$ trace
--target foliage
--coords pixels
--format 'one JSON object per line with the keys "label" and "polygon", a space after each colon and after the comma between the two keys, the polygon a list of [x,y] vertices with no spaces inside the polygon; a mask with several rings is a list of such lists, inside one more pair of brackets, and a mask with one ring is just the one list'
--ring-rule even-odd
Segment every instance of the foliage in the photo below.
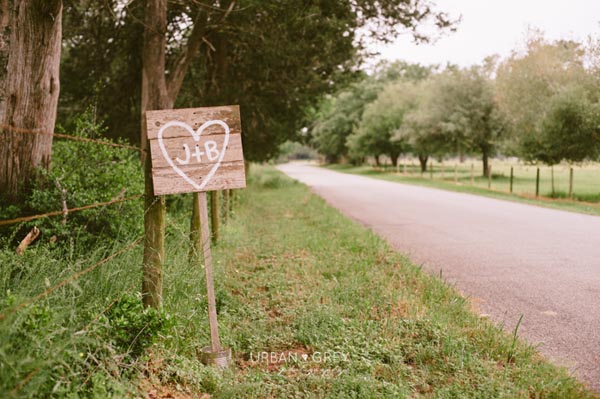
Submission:
{"label": "foliage", "polygon": [[[410,31],[418,40],[425,40],[431,35],[425,35],[417,28],[428,21],[433,22],[437,31],[452,28],[455,23],[445,14],[434,10],[429,3],[421,0],[347,0],[335,2],[312,0],[300,7],[293,2],[247,0],[232,2],[222,0],[209,7],[195,1],[170,2],[168,16],[168,61],[171,66],[181,54],[195,24],[199,25],[203,35],[200,54],[192,64],[177,102],[177,107],[219,105],[231,103],[241,104],[246,159],[265,160],[276,156],[280,144],[293,137],[305,123],[306,109],[314,104],[320,96],[351,80],[364,55],[362,49],[368,35],[377,40],[388,40],[403,31]],[[62,66],[64,76],[68,76],[63,87],[60,120],[66,123],[83,104],[96,103],[109,128],[107,134],[137,142],[139,129],[140,73],[143,1],[137,0],[125,3],[115,0],[99,3],[88,0],[82,2],[67,2],[65,12],[65,53]],[[363,37],[355,33],[361,28],[366,33]]]}
{"label": "foliage", "polygon": [[141,295],[126,294],[115,303],[106,315],[108,326],[106,331],[107,335],[107,339],[114,343],[115,347],[134,358],[139,356],[154,343],[160,333],[167,330],[170,326],[170,319],[168,315],[157,310],[151,307],[144,308],[141,300]]}
{"label": "foliage", "polygon": [[380,92],[375,100],[367,105],[357,130],[347,138],[347,143],[353,158],[368,156],[378,156],[382,154],[388,155],[395,167],[399,155],[407,149],[407,143],[402,140],[392,140],[392,137],[404,122],[404,116],[416,106],[417,85],[412,82],[400,81],[395,83],[390,83]]}
{"label": "foliage", "polygon": [[[584,64],[586,53],[580,43],[561,40],[550,43],[537,33],[526,42],[526,51],[523,55],[516,52],[499,66],[497,80],[497,96],[502,110],[510,122],[512,140],[509,147],[517,154],[527,160],[543,162],[550,165],[556,164],[562,160],[579,161],[597,156],[598,137],[592,126],[598,97],[591,94],[596,86],[595,77],[589,73]],[[573,123],[572,129],[568,126]]]}
{"label": "foliage", "polygon": [[347,138],[353,133],[360,122],[365,106],[376,99],[381,86],[378,82],[367,78],[360,82],[352,85],[348,88],[325,100],[317,112],[311,130],[312,140],[319,152],[326,156],[328,162],[337,162],[342,157],[347,156],[349,152]]}
{"label": "foliage", "polygon": [[[2,209],[0,212],[4,218],[8,218],[63,210],[65,205],[68,209],[114,200],[143,193],[142,171],[139,162],[139,153],[130,149],[120,148],[94,143],[57,139],[53,146],[53,160],[50,170],[43,173],[43,178],[30,197],[19,206]],[[34,226],[39,227],[45,241],[54,236],[60,241],[77,238],[82,244],[85,240],[91,244],[99,239],[126,237],[142,233],[139,223],[142,213],[142,200],[134,200],[69,214],[42,219],[17,225],[17,230],[5,227],[4,234],[9,235],[16,234],[18,240]],[[96,119],[94,110],[89,109],[75,120],[70,135],[81,138],[101,139],[109,144],[113,142],[101,138],[105,128]]]}

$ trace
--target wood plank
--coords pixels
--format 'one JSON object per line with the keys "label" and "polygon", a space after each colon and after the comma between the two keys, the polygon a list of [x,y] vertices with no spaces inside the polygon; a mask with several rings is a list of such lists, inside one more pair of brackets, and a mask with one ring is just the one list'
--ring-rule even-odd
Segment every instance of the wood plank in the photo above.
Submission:
{"label": "wood plank", "polygon": [[[194,131],[204,123],[211,120],[220,120],[226,123],[230,129],[230,134],[241,134],[241,123],[239,106],[234,105],[232,106],[226,106],[169,110],[147,111],[146,116],[147,130],[148,140],[156,139],[161,126],[172,121],[176,121],[185,123],[191,127]],[[174,137],[189,136],[189,132],[184,129],[176,127],[172,127],[164,131],[164,137]],[[223,128],[217,126],[208,127],[202,135],[220,134],[224,134]]]}
{"label": "wood plank", "polygon": [[[203,189],[202,191],[207,191],[228,189],[235,188],[246,188],[246,183],[244,165],[244,161],[233,161],[235,162],[221,163],[217,171]],[[152,172],[154,183],[154,191],[155,195],[163,195],[199,191],[178,174],[170,167],[164,167],[162,168],[153,168]],[[187,176],[199,185],[205,177],[209,174],[210,170],[214,165],[187,165],[180,168]]]}
{"label": "wood plank", "polygon": [[[195,150],[195,145],[198,144],[200,151],[205,152],[205,144],[208,140],[216,142],[218,151],[222,151],[225,135],[211,136],[206,136],[202,135],[197,143],[190,135],[189,140],[182,140],[181,138],[167,139],[163,140],[164,147],[176,166],[180,166],[179,162],[175,159],[185,160],[187,155],[185,150],[182,145],[186,143],[192,155]],[[241,134],[235,134],[229,136],[229,142],[222,161],[224,163],[243,160],[243,154]],[[152,165],[154,169],[166,167],[170,167],[160,148],[158,140],[150,140],[152,159]],[[202,164],[215,164],[208,160],[207,156],[201,155]],[[189,165],[198,165],[196,157],[192,156]]]}

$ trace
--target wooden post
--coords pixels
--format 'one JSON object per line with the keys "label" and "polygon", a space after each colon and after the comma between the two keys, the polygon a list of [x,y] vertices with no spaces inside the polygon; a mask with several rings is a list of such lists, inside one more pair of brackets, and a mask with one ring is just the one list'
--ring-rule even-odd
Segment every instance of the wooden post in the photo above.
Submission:
{"label": "wooden post", "polygon": [[218,242],[219,234],[219,192],[215,190],[216,191],[211,191],[211,218],[212,240],[213,244],[216,244]]}
{"label": "wooden post", "polygon": [[552,164],[551,166],[551,193],[553,198],[555,194],[554,171],[554,168]]}
{"label": "wooden post", "polygon": [[572,199],[573,197],[573,189],[574,175],[574,171],[572,167],[570,167],[569,184],[569,195],[568,193],[569,199]]}
{"label": "wooden post", "polygon": [[513,188],[514,172],[514,167],[511,166],[510,173],[510,180],[509,191],[512,195],[513,192]]}
{"label": "wooden post", "polygon": [[474,185],[474,165],[472,162],[471,167],[471,177],[470,175],[471,179],[470,179],[471,181],[471,185]]}
{"label": "wooden post", "polygon": [[[205,271],[208,306],[209,323],[211,344],[211,348],[212,352],[217,352],[221,350],[218,329],[216,302],[214,291],[213,272],[212,268],[211,245],[211,236],[208,224],[208,218],[207,199],[206,192],[197,192],[198,200],[194,205],[198,207],[196,213],[200,216],[197,223],[201,226],[201,238],[203,250],[204,265]],[[216,191],[211,192],[215,193]]]}
{"label": "wooden post", "polygon": [[229,210],[230,194],[230,190],[223,190],[223,203],[222,207],[223,213],[223,222],[226,223],[228,219],[229,215]]}
{"label": "wooden post", "polygon": [[492,167],[490,164],[488,167],[488,189],[491,189],[492,177]]}
{"label": "wooden post", "polygon": [[[199,263],[203,247],[202,246],[201,225],[200,212],[199,214],[200,206],[199,192],[193,192],[193,199],[192,214],[190,226],[190,248],[188,257],[190,263]],[[205,219],[205,223],[207,222]]]}
{"label": "wooden post", "polygon": [[[159,309],[162,305],[162,298],[164,251],[164,246],[166,219],[166,206],[164,196],[155,196],[154,192],[151,169],[151,162],[148,156],[144,161],[145,169],[145,185],[144,226],[145,236],[144,241],[143,264],[142,298],[144,306]],[[148,142],[147,149],[147,154],[150,154],[150,146]]]}
{"label": "wooden post", "polygon": [[535,196],[538,197],[539,195],[540,176],[540,168],[538,167],[536,171],[536,189]]}
{"label": "wooden post", "polygon": [[433,179],[433,161],[430,161],[430,179]]}

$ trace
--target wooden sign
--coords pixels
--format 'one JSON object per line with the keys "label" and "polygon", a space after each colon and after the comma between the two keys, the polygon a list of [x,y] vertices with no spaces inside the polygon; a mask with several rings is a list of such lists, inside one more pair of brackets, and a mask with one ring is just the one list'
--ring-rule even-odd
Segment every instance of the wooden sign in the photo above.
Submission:
{"label": "wooden sign", "polygon": [[243,188],[246,186],[245,172],[242,145],[239,106],[220,106],[201,108],[149,111],[146,112],[147,137],[150,142],[152,165],[152,175],[155,195],[161,195],[181,193]]}

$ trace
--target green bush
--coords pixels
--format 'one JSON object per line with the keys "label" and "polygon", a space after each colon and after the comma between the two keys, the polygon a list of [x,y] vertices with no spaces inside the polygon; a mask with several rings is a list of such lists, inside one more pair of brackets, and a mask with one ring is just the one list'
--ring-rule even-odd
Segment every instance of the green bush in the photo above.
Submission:
{"label": "green bush", "polygon": [[[40,181],[30,196],[21,205],[0,207],[0,217],[3,219],[62,210],[65,202],[68,209],[99,203],[143,193],[143,173],[139,159],[139,153],[130,149],[113,147],[96,143],[67,140],[57,138],[53,144],[51,169],[40,173]],[[88,241],[92,243],[104,238],[126,238],[141,234],[143,207],[143,199],[129,201],[72,213],[65,216],[56,216],[24,223],[0,230],[0,234],[13,240],[20,240],[34,225],[41,229],[42,241],[46,241],[54,235],[60,243],[76,238],[80,243]],[[100,122],[96,121],[92,110],[88,110],[74,122],[74,131],[66,133],[73,136],[111,142],[102,138],[105,129]]]}
{"label": "green bush", "polygon": [[108,322],[107,339],[112,342],[120,351],[125,352],[132,358],[136,358],[143,353],[145,349],[152,345],[160,333],[167,330],[171,324],[168,315],[153,308],[144,308],[141,299],[141,295],[133,295],[129,294],[122,297],[107,313],[106,317]]}

